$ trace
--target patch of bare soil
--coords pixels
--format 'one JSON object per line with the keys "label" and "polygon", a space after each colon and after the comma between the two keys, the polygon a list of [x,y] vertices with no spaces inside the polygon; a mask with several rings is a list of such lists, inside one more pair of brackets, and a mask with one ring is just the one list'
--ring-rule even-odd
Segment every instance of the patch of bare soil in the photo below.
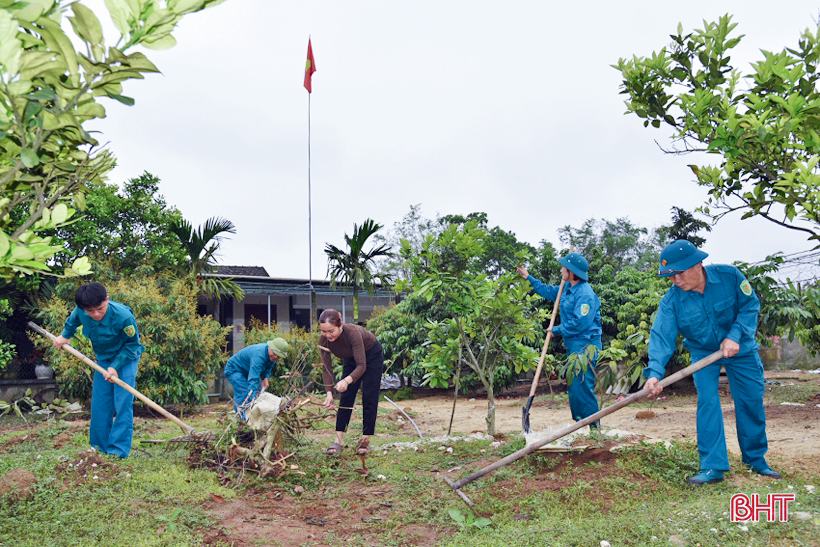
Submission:
{"label": "patch of bare soil", "polygon": [[[380,484],[372,486],[363,486],[354,490],[334,490],[329,486],[321,493],[321,502],[305,500],[276,488],[265,491],[254,491],[241,498],[228,501],[213,499],[204,504],[204,508],[220,522],[218,526],[204,532],[204,545],[225,544],[241,547],[259,546],[314,545],[318,546],[341,545],[353,539],[366,545],[382,545],[384,536],[377,532],[381,523],[394,515],[392,499],[393,486]],[[393,538],[409,545],[433,546],[446,531],[437,530],[427,525],[403,523]]]}
{"label": "patch of bare soil", "polygon": [[60,489],[67,490],[78,484],[95,483],[102,484],[118,472],[118,465],[100,456],[98,452],[90,448],[76,454],[73,459],[58,464],[56,468]]}

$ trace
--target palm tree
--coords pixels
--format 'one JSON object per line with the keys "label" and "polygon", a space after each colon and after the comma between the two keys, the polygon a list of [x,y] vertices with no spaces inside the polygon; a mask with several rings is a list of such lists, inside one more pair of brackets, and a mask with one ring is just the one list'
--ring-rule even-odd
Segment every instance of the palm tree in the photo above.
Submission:
{"label": "palm tree", "polygon": [[354,225],[352,237],[344,235],[348,250],[347,252],[331,244],[326,244],[325,252],[328,257],[328,274],[331,280],[331,286],[335,287],[337,282],[352,286],[353,294],[353,314],[354,322],[358,322],[358,296],[360,288],[364,288],[372,298],[375,292],[377,277],[383,286],[388,285],[391,279],[388,274],[378,272],[374,273],[371,268],[375,267],[374,258],[389,255],[391,247],[385,243],[366,252],[363,251],[367,239],[383,227],[370,219],[366,219],[361,226]]}
{"label": "palm tree", "polygon": [[202,292],[211,297],[218,297],[222,294],[230,294],[239,301],[244,297],[244,291],[230,279],[218,279],[202,275],[215,272],[216,266],[215,255],[225,234],[236,234],[236,229],[232,222],[226,219],[218,217],[211,217],[201,226],[196,229],[187,221],[181,218],[173,221],[170,226],[170,230],[178,237],[188,257],[186,265],[187,274],[193,277],[199,285]]}

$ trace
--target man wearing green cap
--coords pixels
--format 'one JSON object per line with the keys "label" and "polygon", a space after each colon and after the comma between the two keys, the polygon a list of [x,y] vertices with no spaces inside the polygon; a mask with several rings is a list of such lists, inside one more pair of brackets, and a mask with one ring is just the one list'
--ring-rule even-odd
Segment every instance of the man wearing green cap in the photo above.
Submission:
{"label": "man wearing green cap", "polygon": [[651,329],[648,349],[649,363],[643,372],[652,398],[664,390],[656,385],[664,375],[666,364],[675,351],[678,332],[684,337],[683,343],[694,362],[722,349],[724,358],[694,373],[693,377],[698,394],[696,422],[700,472],[686,479],[687,483],[697,485],[722,481],[724,472],[729,470],[722,414],[718,392],[718,383],[721,366],[725,368],[735,406],[737,434],[743,462],[760,475],[778,479],[782,476],[769,467],[764,457],[768,448],[765,427],[763,366],[758,353],[755,333],[760,304],[751,286],[737,267],[722,264],[703,266],[702,262],[708,255],[686,240],[677,240],[666,246],[660,254],[659,276],[670,278],[673,285],[662,298]]}
{"label": "man wearing green cap", "polygon": [[[599,411],[598,402],[594,392],[595,372],[598,351],[601,347],[600,301],[588,282],[588,261],[578,252],[572,252],[557,260],[562,265],[561,276],[565,283],[559,306],[560,324],[552,327],[552,335],[562,337],[568,354],[591,356],[585,369],[568,380],[568,391],[571,414],[577,422]],[[529,282],[534,292],[549,300],[556,300],[560,286],[547,285],[530,275],[524,267],[517,267],[518,274]],[[597,421],[591,426],[598,427]],[[592,352],[588,353],[588,348],[593,348]]]}
{"label": "man wearing green cap", "polygon": [[228,360],[224,370],[224,374],[231,384],[234,392],[234,410],[243,420],[251,401],[268,388],[270,378],[274,364],[278,360],[285,357],[289,348],[288,342],[281,338],[276,338],[267,342],[251,345],[239,351]]}

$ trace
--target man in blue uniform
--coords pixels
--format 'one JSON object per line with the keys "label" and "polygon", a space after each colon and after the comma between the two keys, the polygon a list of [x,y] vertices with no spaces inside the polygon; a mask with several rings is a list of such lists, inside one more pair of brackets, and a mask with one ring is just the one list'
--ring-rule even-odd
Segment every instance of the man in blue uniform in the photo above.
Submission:
{"label": "man in blue uniform", "polygon": [[101,452],[126,458],[130,452],[133,432],[133,395],[115,384],[113,380],[117,377],[131,387],[135,386],[139,357],[144,349],[141,344],[135,318],[131,309],[124,305],[110,300],[103,285],[97,282],[80,286],[75,293],[76,306],[65,322],[62,334],[53,340],[54,347],[60,349],[75,333],[81,325],[83,335],[90,339],[98,364],[106,370],[105,374],[94,371],[92,390],[90,432],[90,444]]}
{"label": "man in blue uniform", "polygon": [[231,384],[234,392],[234,409],[243,420],[249,403],[262,392],[267,389],[274,364],[278,359],[285,357],[289,347],[288,343],[282,338],[276,338],[270,341],[245,347],[234,355],[228,360],[224,370],[224,374]]}
{"label": "man in blue uniform", "polygon": [[652,398],[663,391],[657,384],[664,375],[667,361],[674,354],[678,332],[684,337],[683,343],[694,362],[722,349],[724,358],[694,373],[694,380],[698,395],[697,418],[697,435],[700,464],[700,473],[686,479],[687,483],[697,485],[722,481],[724,472],[729,470],[723,420],[718,392],[718,383],[721,366],[725,368],[735,406],[737,434],[743,462],[760,475],[780,479],[781,475],[769,467],[764,457],[768,447],[765,429],[763,367],[757,349],[760,345],[754,340],[760,304],[749,282],[736,267],[728,265],[703,265],[701,261],[709,255],[685,240],[677,240],[666,246],[660,254],[659,277],[670,277],[673,285],[662,298],[650,332],[648,366],[642,371]]}
{"label": "man in blue uniform", "polygon": [[[601,349],[600,301],[588,282],[588,262],[580,253],[572,252],[557,260],[562,265],[561,274],[565,284],[559,305],[560,324],[552,327],[552,335],[562,337],[568,354],[592,356],[588,363],[586,370],[575,375],[568,383],[568,389],[570,408],[573,419],[579,421],[599,411],[598,402],[594,392],[597,351]],[[522,278],[527,279],[535,293],[549,300],[555,300],[560,286],[547,285],[530,275],[524,267],[518,267],[517,271]],[[588,353],[590,346],[594,350]],[[598,427],[596,422],[592,427]]]}

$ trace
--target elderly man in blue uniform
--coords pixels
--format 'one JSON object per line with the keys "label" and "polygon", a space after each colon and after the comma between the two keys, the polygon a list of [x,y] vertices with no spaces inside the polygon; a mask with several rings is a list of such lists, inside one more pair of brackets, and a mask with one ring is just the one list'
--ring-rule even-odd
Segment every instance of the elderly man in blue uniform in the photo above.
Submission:
{"label": "elderly man in blue uniform", "polygon": [[[560,324],[552,327],[552,335],[562,337],[568,354],[586,354],[588,347],[596,348],[585,370],[575,375],[568,383],[568,389],[570,408],[573,419],[579,421],[597,412],[599,408],[594,391],[597,354],[601,347],[600,301],[588,282],[588,261],[578,252],[572,252],[557,260],[562,265],[561,276],[565,283],[559,306]],[[548,300],[556,300],[560,286],[547,285],[530,275],[524,267],[517,267],[518,274],[529,282],[534,292]],[[591,426],[598,427],[597,421]]]}
{"label": "elderly man in blue uniform", "polygon": [[697,436],[700,465],[699,473],[686,479],[687,483],[697,485],[722,481],[724,472],[729,470],[723,420],[718,392],[718,383],[721,366],[725,368],[735,406],[737,434],[743,462],[758,474],[776,479],[781,478],[780,474],[770,468],[764,457],[768,447],[765,429],[763,367],[757,349],[760,345],[754,340],[760,304],[749,282],[736,267],[722,264],[703,266],[702,262],[708,255],[686,240],[677,240],[666,246],[660,254],[659,277],[670,277],[673,285],[662,298],[650,332],[649,349],[649,363],[642,374],[648,378],[645,384],[653,398],[663,391],[656,383],[664,376],[666,364],[674,352],[678,333],[684,337],[683,343],[693,362],[719,350],[723,352],[722,359],[694,373],[694,380],[698,395],[697,406]]}
{"label": "elderly man in blue uniform", "polygon": [[65,321],[62,333],[53,340],[54,347],[59,349],[73,337],[77,329],[82,325],[82,334],[90,339],[98,364],[106,370],[105,374],[94,371],[92,389],[90,431],[90,444],[101,452],[126,458],[130,452],[133,432],[133,395],[115,384],[113,379],[118,378],[131,387],[135,387],[139,357],[144,349],[141,344],[134,314],[127,306],[110,300],[103,285],[97,282],[80,286],[75,293],[76,307]]}
{"label": "elderly man in blue uniform", "polygon": [[268,388],[275,361],[285,357],[289,347],[288,343],[282,338],[276,338],[270,341],[245,347],[234,355],[228,360],[224,370],[224,374],[231,384],[234,392],[234,410],[241,419],[245,419],[245,413],[251,401]]}

